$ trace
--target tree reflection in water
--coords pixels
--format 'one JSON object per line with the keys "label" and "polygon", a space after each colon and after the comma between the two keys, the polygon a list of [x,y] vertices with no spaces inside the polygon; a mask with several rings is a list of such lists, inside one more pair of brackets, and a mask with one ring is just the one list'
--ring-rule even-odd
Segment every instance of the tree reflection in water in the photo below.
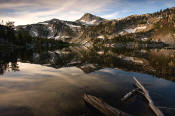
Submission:
{"label": "tree reflection in water", "polygon": [[0,74],[2,74],[6,71],[19,71],[19,67],[17,62],[18,56],[19,55],[15,53],[17,52],[9,49],[4,49],[6,50],[2,49],[0,51]]}
{"label": "tree reflection in water", "polygon": [[94,48],[77,47],[72,47],[55,50],[46,51],[38,50],[28,50],[22,49],[12,50],[8,49],[0,51],[0,74],[2,74],[6,71],[18,71],[21,69],[18,65],[18,61],[21,62],[27,62],[37,64],[45,65],[56,68],[69,67],[75,66],[79,68],[85,72],[85,73],[89,73],[100,69],[107,68],[119,68],[127,71],[140,72],[151,74],[155,75],[159,77],[164,78],[171,80],[175,80],[174,78],[175,72],[175,50],[163,49],[135,49],[103,48],[104,49]]}

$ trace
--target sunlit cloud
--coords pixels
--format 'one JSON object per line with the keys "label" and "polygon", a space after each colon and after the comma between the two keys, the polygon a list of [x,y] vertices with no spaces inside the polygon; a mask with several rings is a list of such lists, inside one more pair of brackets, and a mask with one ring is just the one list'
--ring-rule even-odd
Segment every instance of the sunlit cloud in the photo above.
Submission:
{"label": "sunlit cloud", "polygon": [[119,16],[119,12],[116,12],[102,16],[107,19],[111,18],[109,19],[113,18],[117,18],[115,17]]}
{"label": "sunlit cloud", "polygon": [[141,0],[143,1],[137,0],[1,0],[0,3],[0,20],[11,21],[15,21],[15,25],[19,25],[35,23],[47,20],[54,18],[57,18],[63,20],[69,20],[73,21],[79,19],[83,14],[88,12],[93,14],[99,16],[109,19],[111,19],[123,17],[133,14],[140,14],[148,12],[154,12],[161,9],[166,9],[164,8],[175,6],[175,4],[174,0]]}
{"label": "sunlit cloud", "polygon": [[[100,12],[100,10],[104,8],[108,5],[114,1],[112,0],[103,1],[99,0],[80,0],[82,1],[76,0],[32,0],[16,1],[18,0],[9,0],[6,2],[0,2],[0,10],[2,13],[0,16],[2,20],[11,20],[15,21],[16,26],[17,25],[21,24],[34,23],[41,21],[47,20],[53,18],[57,18],[67,20],[75,20],[77,19],[86,12],[90,12],[95,14],[99,12]],[[13,11],[14,12],[8,12],[11,8]],[[46,10],[41,10],[43,9],[48,9]]]}

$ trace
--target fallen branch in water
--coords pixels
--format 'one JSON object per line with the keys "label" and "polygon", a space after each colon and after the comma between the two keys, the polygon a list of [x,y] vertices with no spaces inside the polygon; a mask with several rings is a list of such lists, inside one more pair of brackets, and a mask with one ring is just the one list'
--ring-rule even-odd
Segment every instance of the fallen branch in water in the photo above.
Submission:
{"label": "fallen branch in water", "polygon": [[137,94],[139,90],[139,88],[137,88],[133,90],[126,94],[121,100],[122,101],[124,101]]}
{"label": "fallen branch in water", "polygon": [[159,109],[159,108],[154,105],[154,103],[151,98],[149,94],[149,93],[139,81],[134,77],[132,78],[135,80],[137,88],[126,94],[121,100],[122,101],[124,101],[132,96],[136,95],[138,93],[143,96],[145,97],[145,98],[148,102],[149,106],[151,109],[156,115],[157,116],[165,116],[163,114]]}
{"label": "fallen branch in water", "polygon": [[154,105],[154,103],[151,98],[149,94],[149,93],[139,81],[134,77],[133,78],[136,82],[137,87],[141,89],[143,93],[143,95],[146,99],[148,102],[149,106],[156,115],[157,116],[165,116],[163,114],[159,109],[159,108]]}
{"label": "fallen branch in water", "polygon": [[91,105],[102,113],[107,116],[132,116],[128,114],[113,107],[105,103],[101,100],[98,98],[94,96],[88,95],[85,94],[83,97],[83,98],[85,101],[86,102]]}
{"label": "fallen branch in water", "polygon": [[[88,95],[85,94],[83,97],[84,101],[91,105],[102,113],[107,116],[132,116],[128,114],[105,103],[101,100],[98,98],[94,96]],[[149,94],[149,93],[139,81],[134,77],[133,76],[134,81],[135,79],[136,85],[137,88],[126,94],[121,100],[122,101],[124,101],[137,94],[139,94],[143,96],[148,102],[148,104],[151,109],[155,114],[157,116],[164,116],[164,114],[159,110],[162,109],[169,109],[166,107],[160,107],[160,109],[154,105],[154,103],[151,98]]]}

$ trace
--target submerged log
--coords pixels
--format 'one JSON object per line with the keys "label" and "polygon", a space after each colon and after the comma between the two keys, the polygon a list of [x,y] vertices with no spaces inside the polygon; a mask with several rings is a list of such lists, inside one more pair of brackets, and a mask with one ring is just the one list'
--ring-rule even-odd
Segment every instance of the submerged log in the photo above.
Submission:
{"label": "submerged log", "polygon": [[133,78],[136,82],[137,87],[141,89],[143,92],[144,97],[145,97],[148,102],[149,106],[155,114],[157,116],[165,116],[163,114],[159,109],[159,108],[154,105],[154,103],[151,98],[149,94],[149,93],[139,81],[134,77]]}
{"label": "submerged log", "polygon": [[87,103],[91,105],[102,113],[106,116],[132,116],[122,111],[120,111],[120,110],[113,107],[107,104],[98,98],[97,97],[85,94],[83,97],[83,98],[85,101]]}
{"label": "submerged log", "polygon": [[124,101],[135,95],[137,94],[135,93],[138,93],[139,88],[137,88],[133,90],[128,93],[122,98],[121,97],[121,101]]}

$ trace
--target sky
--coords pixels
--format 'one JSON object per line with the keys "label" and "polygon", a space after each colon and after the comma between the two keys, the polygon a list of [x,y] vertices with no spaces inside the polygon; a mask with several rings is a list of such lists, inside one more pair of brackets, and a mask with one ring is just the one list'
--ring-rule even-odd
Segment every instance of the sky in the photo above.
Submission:
{"label": "sky", "polygon": [[162,9],[170,8],[175,6],[175,0],[0,0],[0,22],[1,20],[8,21],[14,21],[16,26],[17,25],[22,25],[35,23],[44,21],[49,20],[55,18],[63,20],[74,21],[80,18],[85,13],[89,13],[108,19],[112,19],[123,18],[130,15],[139,14],[152,13],[158,11]]}

